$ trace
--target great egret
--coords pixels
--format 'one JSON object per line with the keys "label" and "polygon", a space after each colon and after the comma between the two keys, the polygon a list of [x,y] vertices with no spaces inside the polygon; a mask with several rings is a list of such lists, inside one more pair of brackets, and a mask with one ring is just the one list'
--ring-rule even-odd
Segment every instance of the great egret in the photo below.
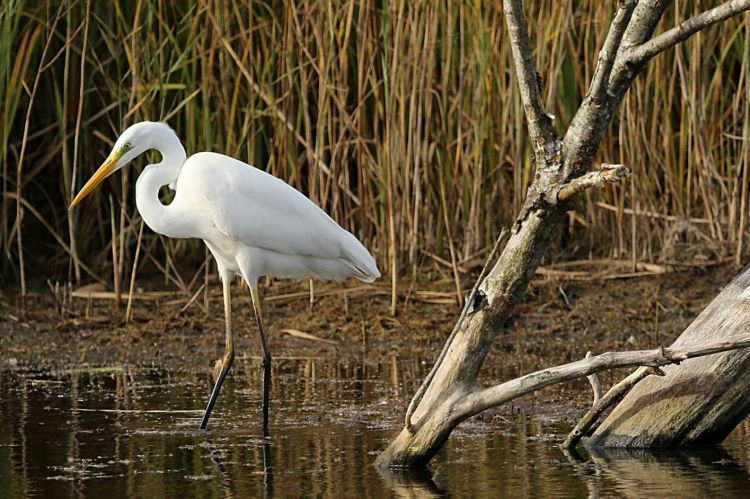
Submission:
{"label": "great egret", "polygon": [[[162,162],[146,166],[136,183],[136,205],[145,223],[155,232],[174,238],[201,238],[216,260],[223,287],[226,345],[219,372],[200,426],[205,428],[222,385],[234,359],[230,287],[231,279],[239,274],[249,287],[263,351],[264,381],[264,416],[266,416],[271,356],[263,324],[257,283],[260,276],[290,278],[306,276],[340,281],[352,276],[368,283],[380,277],[376,262],[365,247],[304,195],[281,180],[238,160],[217,153],[201,152],[188,158],[175,132],[166,123],[142,122],[130,126],[117,140],[110,155],[79,192],[70,205],[71,210],[107,177],[147,150],[155,149],[161,153]],[[176,192],[172,202],[165,206],[159,199],[159,190],[165,184]]]}

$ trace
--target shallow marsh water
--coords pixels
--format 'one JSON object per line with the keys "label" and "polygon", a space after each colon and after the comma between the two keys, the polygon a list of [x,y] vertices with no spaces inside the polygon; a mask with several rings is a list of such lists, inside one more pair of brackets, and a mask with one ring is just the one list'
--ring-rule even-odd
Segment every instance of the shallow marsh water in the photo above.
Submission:
{"label": "shallow marsh water", "polygon": [[405,362],[393,359],[382,364],[334,363],[319,358],[281,359],[276,362],[269,438],[263,438],[260,422],[260,368],[254,360],[241,361],[226,383],[207,432],[196,430],[210,382],[204,370],[168,371],[120,366],[49,372],[0,370],[0,496],[79,497],[272,497],[437,497],[668,497],[744,496],[750,487],[750,427],[745,423],[718,449],[685,452],[609,452],[605,455],[567,456],[556,446],[568,428],[552,405],[534,410],[523,406],[469,422],[456,432],[427,472],[382,472],[371,465],[376,455],[396,432],[402,415]]}
{"label": "shallow marsh water", "polygon": [[[609,452],[605,455],[567,456],[557,446],[591,401],[586,380],[551,387],[463,423],[432,462],[429,471],[393,473],[378,471],[372,464],[376,456],[399,431],[407,401],[430,368],[455,320],[456,309],[442,305],[412,303],[391,319],[387,297],[352,294],[345,312],[336,294],[320,298],[313,312],[306,307],[306,295],[297,301],[267,301],[267,318],[274,358],[270,436],[264,439],[261,427],[261,381],[255,325],[247,306],[236,304],[237,360],[223,389],[206,433],[196,430],[211,387],[210,369],[224,347],[221,296],[213,296],[210,316],[193,309],[179,315],[184,299],[160,306],[140,304],[130,325],[118,320],[109,303],[75,304],[63,318],[51,304],[40,303],[23,322],[0,300],[0,497],[510,497],[744,497],[750,489],[750,427],[746,420],[720,448],[700,451],[652,452]],[[542,368],[580,359],[587,352],[652,348],[672,341],[735,273],[731,268],[723,274],[674,273],[662,278],[540,285],[533,290],[489,355],[482,372],[482,383],[494,383]],[[280,334],[287,327],[339,342],[335,345]],[[605,387],[623,378],[625,370],[600,374]],[[293,292],[295,288],[272,289],[276,295]]]}

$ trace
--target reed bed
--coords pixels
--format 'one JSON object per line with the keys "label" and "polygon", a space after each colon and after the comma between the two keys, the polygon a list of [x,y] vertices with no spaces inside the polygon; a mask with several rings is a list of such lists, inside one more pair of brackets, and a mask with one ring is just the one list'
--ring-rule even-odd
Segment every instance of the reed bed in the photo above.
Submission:
{"label": "reed bed", "polygon": [[[107,155],[115,137],[131,122],[162,119],[175,128],[190,153],[207,149],[238,157],[279,176],[308,195],[371,248],[390,281],[395,305],[398,285],[406,285],[428,268],[441,268],[460,289],[463,272],[481,264],[502,227],[512,224],[533,174],[521,105],[516,90],[500,1],[339,0],[174,2],[151,0],[99,2],[91,0],[4,1],[0,9],[0,157],[2,161],[2,280],[22,289],[43,278],[78,284],[100,280],[119,293],[130,283],[137,248],[139,271],[164,275],[164,282],[192,291],[210,268],[201,242],[170,240],[142,229],[132,191],[144,160],[113,177],[74,213],[65,212],[72,195]],[[600,256],[643,262],[742,260],[748,253],[748,170],[750,159],[750,16],[744,15],[706,31],[652,61],[627,96],[600,151],[601,162],[627,163],[634,171],[630,184],[590,193],[577,206],[550,259]],[[544,0],[526,3],[546,100],[560,130],[565,130],[585,91],[616,2]],[[705,8],[709,2],[681,2],[664,17],[669,26]],[[191,274],[180,274],[180,262],[191,263]]]}

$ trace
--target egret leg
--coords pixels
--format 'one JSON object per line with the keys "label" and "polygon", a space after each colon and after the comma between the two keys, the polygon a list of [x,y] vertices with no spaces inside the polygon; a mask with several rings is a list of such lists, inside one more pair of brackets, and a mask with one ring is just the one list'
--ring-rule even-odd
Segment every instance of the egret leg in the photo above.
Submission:
{"label": "egret leg", "polygon": [[226,336],[225,353],[221,360],[221,367],[200,425],[200,429],[205,429],[225,378],[232,365],[235,356],[234,351],[232,326],[231,317],[231,279],[225,278],[223,281],[223,294],[225,310],[225,332]]}
{"label": "egret leg", "polygon": [[263,324],[260,299],[256,288],[250,288],[254,313],[259,331],[263,353],[263,400],[262,405],[263,427],[264,435],[267,435],[268,429],[268,416],[271,382],[271,355],[267,337]]}

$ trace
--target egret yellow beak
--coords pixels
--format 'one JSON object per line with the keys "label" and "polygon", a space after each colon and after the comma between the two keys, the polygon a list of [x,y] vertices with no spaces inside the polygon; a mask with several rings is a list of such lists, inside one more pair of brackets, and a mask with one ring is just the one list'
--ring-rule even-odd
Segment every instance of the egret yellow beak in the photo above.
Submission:
{"label": "egret yellow beak", "polygon": [[105,161],[83,187],[76,196],[71,203],[68,210],[70,211],[98,186],[102,181],[114,172],[118,161],[125,151],[120,150],[116,152],[113,151]]}

